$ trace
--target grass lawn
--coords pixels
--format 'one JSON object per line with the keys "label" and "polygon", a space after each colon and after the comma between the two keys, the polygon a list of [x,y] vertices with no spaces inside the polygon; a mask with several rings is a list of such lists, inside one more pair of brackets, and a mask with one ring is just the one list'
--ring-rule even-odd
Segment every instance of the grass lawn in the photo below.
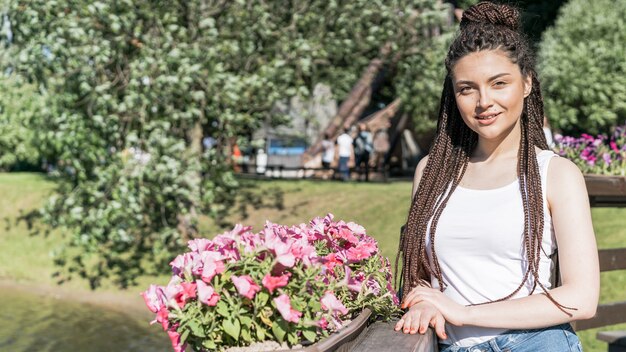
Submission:
{"label": "grass lawn", "polygon": [[[284,193],[283,207],[254,209],[253,205],[248,206],[246,219],[234,215],[227,220],[253,226],[255,231],[261,229],[265,220],[288,225],[301,223],[330,212],[338,219],[359,223],[367,229],[368,234],[377,239],[383,254],[393,260],[396,254],[400,226],[404,223],[408,210],[411,187],[410,182],[378,183],[349,183],[314,181],[249,181],[256,190],[261,191],[278,188]],[[55,184],[39,174],[16,173],[12,174],[0,174],[0,210],[5,226],[4,231],[0,232],[0,278],[24,282],[38,282],[53,287],[54,279],[50,277],[54,270],[49,254],[60,240],[61,234],[55,231],[48,236],[31,236],[23,223],[15,224],[15,218],[23,211],[40,206]],[[626,247],[626,209],[599,209],[593,209],[593,217],[599,248]],[[622,272],[602,274],[601,302],[626,300],[626,275]],[[606,344],[595,340],[595,330],[580,332],[585,351],[607,351]],[[222,231],[211,219],[202,218],[200,224],[201,232],[209,238]],[[151,282],[166,283],[168,278],[164,275],[159,278],[141,278],[139,287],[129,289],[133,297]],[[75,281],[68,284],[71,289],[87,290],[88,285],[83,282]],[[113,292],[116,288],[106,285],[102,290]],[[603,329],[626,328],[626,324]]]}

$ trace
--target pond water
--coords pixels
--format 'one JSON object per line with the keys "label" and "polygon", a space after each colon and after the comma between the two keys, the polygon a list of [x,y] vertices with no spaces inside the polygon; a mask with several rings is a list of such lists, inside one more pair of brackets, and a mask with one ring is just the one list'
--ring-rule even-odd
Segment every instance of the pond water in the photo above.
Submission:
{"label": "pond water", "polygon": [[45,352],[50,351],[62,352],[134,351],[164,351],[172,352],[172,348],[166,333],[158,325],[150,326],[147,321],[141,320],[122,313],[91,305],[61,300],[51,297],[1,289],[0,294],[0,351],[24,352],[29,351]]}

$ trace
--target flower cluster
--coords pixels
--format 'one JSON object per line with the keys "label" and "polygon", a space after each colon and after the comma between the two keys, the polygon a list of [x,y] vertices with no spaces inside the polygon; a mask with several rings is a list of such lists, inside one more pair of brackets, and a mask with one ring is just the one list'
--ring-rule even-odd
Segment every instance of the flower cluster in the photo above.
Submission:
{"label": "flower cluster", "polygon": [[613,135],[599,135],[595,137],[587,134],[582,134],[580,138],[556,135],[555,138],[556,145],[554,150],[560,155],[566,157],[574,162],[580,168],[583,173],[615,175],[626,176],[626,126],[616,127]]}
{"label": "flower cluster", "polygon": [[142,294],[149,309],[157,315],[153,323],[159,323],[169,336],[175,351],[183,351],[188,346],[197,351],[218,350],[232,346],[244,346],[258,341],[271,340],[292,345],[300,343],[312,343],[343,326],[345,321],[366,307],[372,309],[374,315],[389,318],[397,309],[398,301],[391,285],[391,272],[388,260],[381,257],[375,240],[366,235],[364,228],[358,224],[334,221],[331,213],[325,217],[313,219],[309,224],[289,227],[268,222],[262,231],[253,234],[250,227],[238,225],[231,231],[210,239],[196,239],[189,242],[189,251],[178,256],[170,263],[173,275],[167,287],[152,285]]}

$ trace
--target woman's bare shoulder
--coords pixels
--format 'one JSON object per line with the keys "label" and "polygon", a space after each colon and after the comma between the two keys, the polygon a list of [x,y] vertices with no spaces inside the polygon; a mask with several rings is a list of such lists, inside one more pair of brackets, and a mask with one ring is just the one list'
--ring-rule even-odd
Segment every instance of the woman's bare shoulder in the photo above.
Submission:
{"label": "woman's bare shoulder", "polygon": [[421,159],[418,163],[415,170],[413,182],[412,196],[414,196],[417,190],[420,181],[422,177],[428,161],[429,156],[427,155]]}

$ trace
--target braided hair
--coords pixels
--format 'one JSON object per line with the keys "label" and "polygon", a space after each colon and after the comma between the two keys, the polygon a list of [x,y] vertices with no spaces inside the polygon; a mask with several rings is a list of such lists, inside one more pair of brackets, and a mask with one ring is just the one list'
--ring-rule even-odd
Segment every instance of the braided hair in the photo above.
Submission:
{"label": "braided hair", "polygon": [[[398,254],[396,260],[396,287],[401,287],[403,297],[422,281],[430,281],[431,276],[438,280],[441,292],[446,287],[435,250],[437,224],[448,201],[463,177],[470,157],[478,142],[478,135],[465,124],[456,105],[451,74],[455,63],[468,54],[488,50],[498,50],[507,55],[511,62],[518,65],[523,77],[531,77],[532,91],[525,99],[521,119],[521,135],[518,153],[517,173],[524,214],[523,248],[528,264],[520,284],[513,292],[494,301],[507,300],[520,291],[530,279],[532,286],[531,294],[540,285],[546,296],[560,309],[569,315],[565,309],[572,309],[557,302],[539,280],[539,267],[544,226],[544,213],[540,175],[535,148],[549,149],[542,129],[544,114],[540,86],[534,66],[534,59],[529,45],[521,31],[520,12],[514,7],[484,1],[474,5],[464,12],[460,26],[460,32],[451,45],[445,60],[447,72],[442,93],[436,135],[429,154],[429,158],[411,204],[406,225],[401,235]],[[429,241],[432,266],[427,257],[426,246]],[[398,281],[398,261],[402,258],[402,270]]]}

